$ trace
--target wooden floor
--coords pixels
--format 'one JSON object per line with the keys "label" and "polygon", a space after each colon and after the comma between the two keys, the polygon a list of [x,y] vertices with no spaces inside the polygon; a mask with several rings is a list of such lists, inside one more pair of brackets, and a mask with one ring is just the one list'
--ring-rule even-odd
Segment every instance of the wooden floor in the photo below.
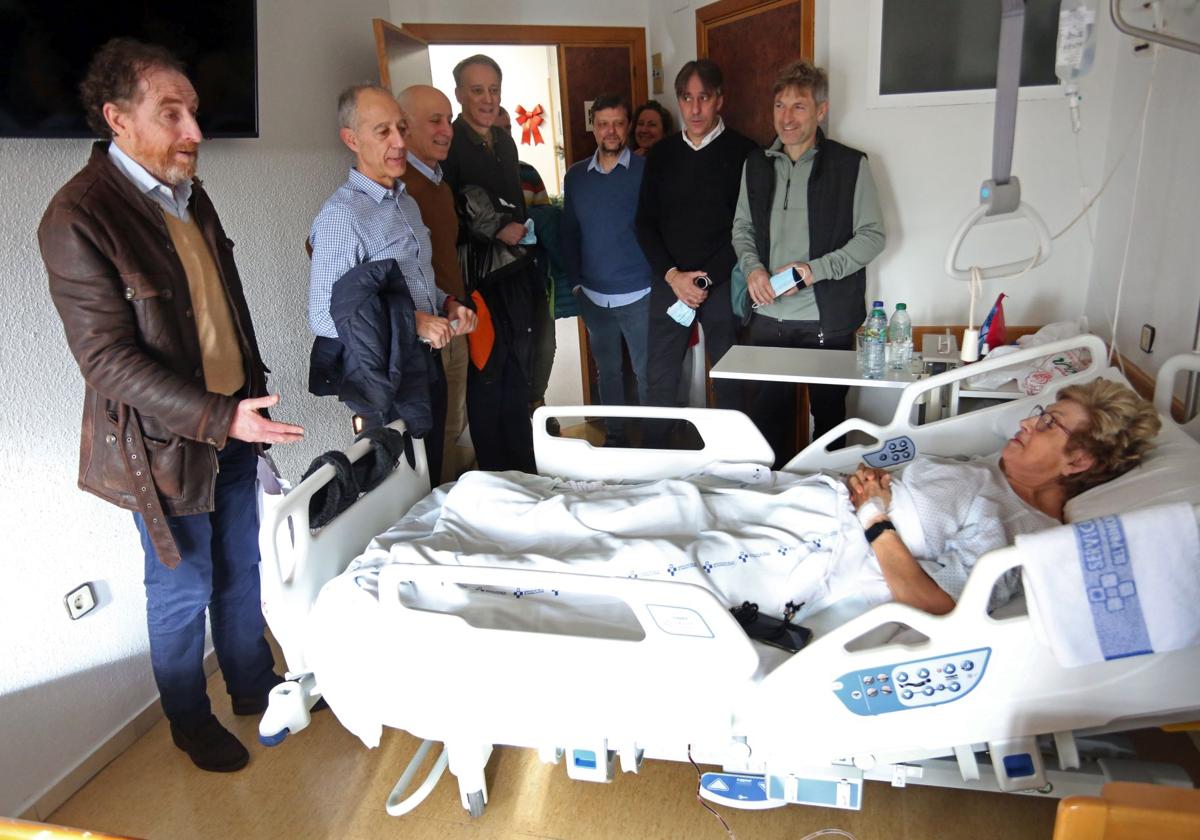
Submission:
{"label": "wooden floor", "polygon": [[[370,751],[341,727],[331,712],[317,713],[310,727],[273,748],[262,747],[256,739],[257,718],[234,718],[219,673],[209,683],[216,713],[251,749],[251,765],[234,775],[200,772],[172,744],[166,722],[159,723],[50,817],[51,823],[142,838],[185,840],[189,838],[356,838],[401,837],[407,840],[475,838],[556,838],[582,840],[679,838],[723,840],[727,836],[720,823],[695,800],[696,774],[689,764],[647,761],[638,775],[621,774],[609,785],[570,781],[563,766],[542,765],[533,750],[496,749],[487,768],[490,801],[483,816],[472,820],[460,806],[456,783],[448,771],[430,797],[410,815],[393,819],[383,809],[388,793],[417,747],[416,739],[397,731],[386,731],[380,748]],[[940,840],[944,838],[1050,840],[1057,800],[912,786],[902,789],[868,782],[861,813],[791,806],[759,813],[719,809],[740,840],[797,840],[820,828],[835,827],[851,832],[858,840]]]}

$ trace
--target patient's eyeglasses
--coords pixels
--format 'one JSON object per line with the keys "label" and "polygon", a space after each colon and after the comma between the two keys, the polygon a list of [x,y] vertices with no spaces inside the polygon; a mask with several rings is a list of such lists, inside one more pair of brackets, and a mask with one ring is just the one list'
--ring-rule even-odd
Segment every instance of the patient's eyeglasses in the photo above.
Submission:
{"label": "patient's eyeglasses", "polygon": [[1032,410],[1029,416],[1031,418],[1036,418],[1035,429],[1040,432],[1045,432],[1052,428],[1057,428],[1061,430],[1070,437],[1071,432],[1042,405],[1036,405]]}

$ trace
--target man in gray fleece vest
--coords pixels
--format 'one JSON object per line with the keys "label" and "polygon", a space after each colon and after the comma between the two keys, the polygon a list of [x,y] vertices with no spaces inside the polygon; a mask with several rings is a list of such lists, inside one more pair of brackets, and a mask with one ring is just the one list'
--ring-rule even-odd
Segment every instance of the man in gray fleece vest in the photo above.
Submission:
{"label": "man in gray fleece vest", "polygon": [[[855,330],[865,317],[865,266],[883,250],[885,238],[877,191],[864,153],[826,138],[819,127],[827,112],[828,79],[824,70],[802,60],[784,67],[774,83],[774,124],[779,136],[768,149],[751,151],[746,162],[731,235],[739,266],[746,279],[746,290],[734,289],[734,308],[750,313],[750,303],[757,305],[748,322],[748,342],[755,345],[806,348],[852,349]],[[751,415],[775,450],[777,467],[787,462],[796,449],[791,435],[795,425],[792,385],[763,382],[751,402]],[[814,439],[845,419],[846,386],[811,386],[809,390],[814,420]],[[791,267],[800,278],[799,284],[777,296],[769,278]]]}

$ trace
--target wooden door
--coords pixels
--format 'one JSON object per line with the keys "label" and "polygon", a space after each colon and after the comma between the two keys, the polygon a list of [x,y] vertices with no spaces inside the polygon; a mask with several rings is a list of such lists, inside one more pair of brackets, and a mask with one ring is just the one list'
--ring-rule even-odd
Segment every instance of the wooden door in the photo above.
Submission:
{"label": "wooden door", "polygon": [[[539,26],[466,24],[406,23],[398,27],[388,24],[391,29],[425,44],[555,45],[558,52],[560,94],[563,110],[564,158],[567,165],[594,153],[596,142],[588,129],[583,103],[602,93],[619,92],[628,96],[634,109],[646,100],[648,93],[645,29],[640,27]],[[585,330],[580,321],[580,352],[583,402],[591,404],[595,374]]]}
{"label": "wooden door", "polygon": [[635,85],[634,69],[630,46],[602,46],[583,44],[559,44],[558,59],[560,71],[561,97],[564,110],[564,141],[567,166],[591,156],[596,150],[595,138],[588,126],[586,104],[605,94],[617,93],[626,97],[635,106],[645,100],[646,93],[644,79],[639,92]]}
{"label": "wooden door", "polygon": [[697,32],[697,56],[712,58],[720,66],[725,80],[722,116],[729,126],[765,146],[774,140],[771,85],[776,72],[789,61],[813,56],[813,0],[721,0],[696,10]]}
{"label": "wooden door", "polygon": [[427,42],[405,29],[382,19],[372,19],[381,86],[390,89],[395,94],[414,84],[431,84],[432,76]]}

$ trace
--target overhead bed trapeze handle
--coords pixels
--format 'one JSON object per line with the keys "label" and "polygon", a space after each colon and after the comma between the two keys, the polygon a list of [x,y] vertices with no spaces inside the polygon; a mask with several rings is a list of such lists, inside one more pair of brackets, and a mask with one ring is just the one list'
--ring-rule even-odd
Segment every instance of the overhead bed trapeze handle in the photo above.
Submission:
{"label": "overhead bed trapeze handle", "polygon": [[[438,633],[486,634],[514,632],[474,627],[460,616],[407,606],[400,597],[400,584],[410,583],[433,590],[444,585],[479,586],[511,591],[549,590],[618,599],[627,605],[644,631],[642,641],[585,637],[589,643],[635,645],[640,652],[644,646],[662,651],[647,650],[651,657],[670,655],[672,663],[693,660],[699,666],[717,659],[725,660],[728,673],[751,673],[758,667],[758,657],[749,639],[726,607],[708,589],[689,583],[596,576],[519,568],[394,563],[384,567],[379,576],[379,599],[387,617],[416,626],[436,623]],[[559,637],[553,632],[535,631],[536,636]]]}
{"label": "overhead bed trapeze handle", "polygon": [[[1006,216],[1010,218],[1025,218],[1033,229],[1038,247],[1031,258],[980,268],[982,279],[1003,279],[1016,276],[1047,261],[1052,252],[1052,238],[1046,224],[1038,212],[1025,202],[1021,202],[1015,210]],[[989,205],[981,204],[970,213],[957,230],[948,248],[945,264],[946,274],[953,279],[970,280],[970,268],[960,268],[957,264],[957,257],[970,231],[989,211]]]}

